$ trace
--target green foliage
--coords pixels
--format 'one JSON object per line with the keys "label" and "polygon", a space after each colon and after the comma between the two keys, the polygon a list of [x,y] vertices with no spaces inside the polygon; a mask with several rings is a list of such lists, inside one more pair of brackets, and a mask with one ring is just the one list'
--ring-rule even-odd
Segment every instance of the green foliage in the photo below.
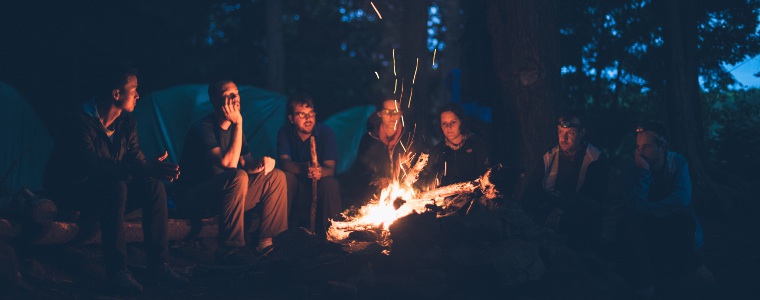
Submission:
{"label": "green foliage", "polygon": [[757,153],[760,153],[760,89],[708,93],[704,96],[709,109],[707,115],[707,145],[712,162],[723,169],[728,171],[741,178],[747,178],[756,177],[755,173],[760,167],[760,162],[757,158]]}

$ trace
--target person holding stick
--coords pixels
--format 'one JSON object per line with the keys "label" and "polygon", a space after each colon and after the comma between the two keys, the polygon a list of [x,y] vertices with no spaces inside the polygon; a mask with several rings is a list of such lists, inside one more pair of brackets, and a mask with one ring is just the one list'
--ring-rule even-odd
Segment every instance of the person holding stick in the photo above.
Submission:
{"label": "person holding stick", "polygon": [[232,80],[220,80],[210,84],[208,90],[209,97],[214,109],[212,113],[194,123],[187,134],[180,162],[183,169],[183,177],[178,181],[176,205],[178,209],[194,218],[219,214],[219,247],[216,253],[217,264],[236,265],[251,262],[245,250],[245,213],[253,209],[259,209],[261,217],[258,240],[255,249],[259,257],[265,256],[273,250],[273,238],[287,229],[287,199],[285,175],[282,171],[274,168],[276,162],[272,157],[253,158],[243,132],[243,118],[240,111],[240,98],[238,88]]}
{"label": "person holding stick", "polygon": [[316,114],[313,101],[309,96],[302,94],[291,98],[287,106],[289,124],[285,125],[279,130],[277,140],[278,156],[287,180],[291,226],[309,227],[311,231],[319,235],[324,235],[328,226],[328,219],[334,217],[341,212],[342,208],[339,183],[335,176],[336,171],[335,167],[338,160],[338,149],[334,131],[329,127],[320,123],[316,123]]}

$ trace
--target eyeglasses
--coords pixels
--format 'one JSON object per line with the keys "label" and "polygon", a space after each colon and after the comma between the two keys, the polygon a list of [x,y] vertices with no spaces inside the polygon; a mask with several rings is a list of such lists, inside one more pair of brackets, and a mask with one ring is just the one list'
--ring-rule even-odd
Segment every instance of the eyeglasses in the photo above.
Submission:
{"label": "eyeglasses", "polygon": [[654,138],[661,144],[663,144],[667,143],[667,140],[656,132],[643,126],[638,126],[635,131],[637,135],[640,134],[646,134],[653,137]]}
{"label": "eyeglasses", "polygon": [[401,111],[396,110],[392,109],[384,109],[379,112],[382,114],[383,114],[391,116],[400,115],[402,114]]}
{"label": "eyeglasses", "polygon": [[313,111],[307,114],[302,112],[294,113],[295,116],[301,119],[306,119],[307,117],[309,118],[313,118],[316,116],[316,112]]}

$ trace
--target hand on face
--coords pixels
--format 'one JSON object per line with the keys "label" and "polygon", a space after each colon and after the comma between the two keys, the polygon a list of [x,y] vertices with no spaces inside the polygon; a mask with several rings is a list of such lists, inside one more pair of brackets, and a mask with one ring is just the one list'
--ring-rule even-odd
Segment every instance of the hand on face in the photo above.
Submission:
{"label": "hand on face", "polygon": [[634,155],[635,157],[635,165],[639,168],[647,170],[650,168],[649,164],[646,160],[642,155],[640,149],[637,148]]}
{"label": "hand on face", "polygon": [[240,102],[236,95],[233,97],[225,97],[225,102],[222,107],[222,111],[224,115],[227,120],[234,124],[242,124],[243,119],[240,110]]}
{"label": "hand on face", "polygon": [[264,169],[263,171],[265,175],[270,173],[274,168],[276,163],[276,161],[275,159],[270,157],[264,156],[262,159],[262,164]]}

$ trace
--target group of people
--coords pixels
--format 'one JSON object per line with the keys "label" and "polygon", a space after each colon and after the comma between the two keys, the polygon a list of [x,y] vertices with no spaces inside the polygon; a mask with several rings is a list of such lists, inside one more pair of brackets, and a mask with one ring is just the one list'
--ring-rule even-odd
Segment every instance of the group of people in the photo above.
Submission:
{"label": "group of people", "polygon": [[[238,265],[268,255],[273,249],[273,238],[293,226],[306,226],[310,223],[309,208],[312,201],[312,180],[317,182],[318,210],[316,233],[323,236],[328,225],[327,219],[341,212],[340,188],[334,176],[338,154],[335,134],[329,127],[315,123],[314,101],[305,96],[295,97],[288,102],[288,123],[278,133],[278,153],[281,169],[275,168],[276,159],[269,157],[253,158],[245,138],[238,86],[231,80],[214,81],[208,86],[208,95],[214,111],[191,124],[178,165],[166,161],[166,153],[154,159],[147,159],[139,147],[136,122],[132,114],[139,98],[137,71],[131,68],[121,68],[102,74],[99,92],[76,113],[68,117],[59,129],[43,180],[45,188],[62,210],[79,210],[80,238],[84,239],[95,232],[95,222],[100,222],[103,252],[108,282],[120,292],[142,292],[144,286],[135,280],[125,263],[127,254],[124,227],[124,214],[142,208],[142,222],[148,265],[153,282],[168,285],[186,285],[189,281],[167,266],[167,194],[164,181],[173,182],[174,200],[177,210],[184,215],[192,217],[218,216],[219,230],[216,263]],[[253,255],[246,251],[247,225],[252,212],[258,212],[261,218]],[[310,136],[315,138],[318,164],[312,164]]]}
{"label": "group of people", "polygon": [[[291,227],[306,227],[310,219],[313,192],[317,193],[316,234],[324,236],[330,218],[342,212],[341,188],[336,176],[336,164],[339,160],[335,133],[327,126],[316,122],[315,102],[305,94],[294,97],[287,104],[287,122],[277,135],[277,158],[252,156],[244,134],[238,87],[232,80],[217,80],[209,85],[208,94],[214,112],[191,124],[178,165],[166,161],[167,154],[148,160],[139,148],[136,121],[131,115],[139,98],[136,69],[125,68],[102,74],[99,93],[62,124],[44,176],[44,186],[61,208],[79,210],[83,233],[96,221],[100,222],[103,250],[109,282],[125,292],[143,291],[126,266],[126,243],[124,233],[124,213],[141,208],[148,265],[156,282],[178,285],[187,284],[187,279],[174,272],[167,264],[167,194],[164,181],[173,182],[176,209],[193,217],[218,216],[219,230],[216,260],[224,264],[243,264],[250,212],[259,212],[260,224],[254,249],[258,256],[265,256],[273,250],[273,238]],[[621,238],[630,250],[636,276],[644,285],[648,284],[658,263],[678,258],[686,263],[701,246],[701,229],[691,204],[691,186],[687,163],[683,156],[668,150],[667,133],[663,126],[653,123],[637,128],[635,163],[625,196],[632,208],[620,225]],[[469,131],[462,109],[455,105],[444,106],[437,115],[442,141],[431,148],[414,141],[414,133],[406,129],[402,108],[395,99],[383,99],[368,122],[368,132],[363,137],[344,192],[352,198],[365,199],[398,178],[419,151],[431,154],[420,181],[435,187],[477,179],[493,164],[490,148],[482,138]],[[608,171],[605,154],[584,140],[585,128],[580,116],[568,114],[560,117],[557,126],[559,144],[543,155],[521,201],[525,210],[538,221],[568,237],[569,244],[582,250],[597,247],[602,228],[603,204],[607,186]],[[313,162],[311,137],[315,140],[317,163]]]}

